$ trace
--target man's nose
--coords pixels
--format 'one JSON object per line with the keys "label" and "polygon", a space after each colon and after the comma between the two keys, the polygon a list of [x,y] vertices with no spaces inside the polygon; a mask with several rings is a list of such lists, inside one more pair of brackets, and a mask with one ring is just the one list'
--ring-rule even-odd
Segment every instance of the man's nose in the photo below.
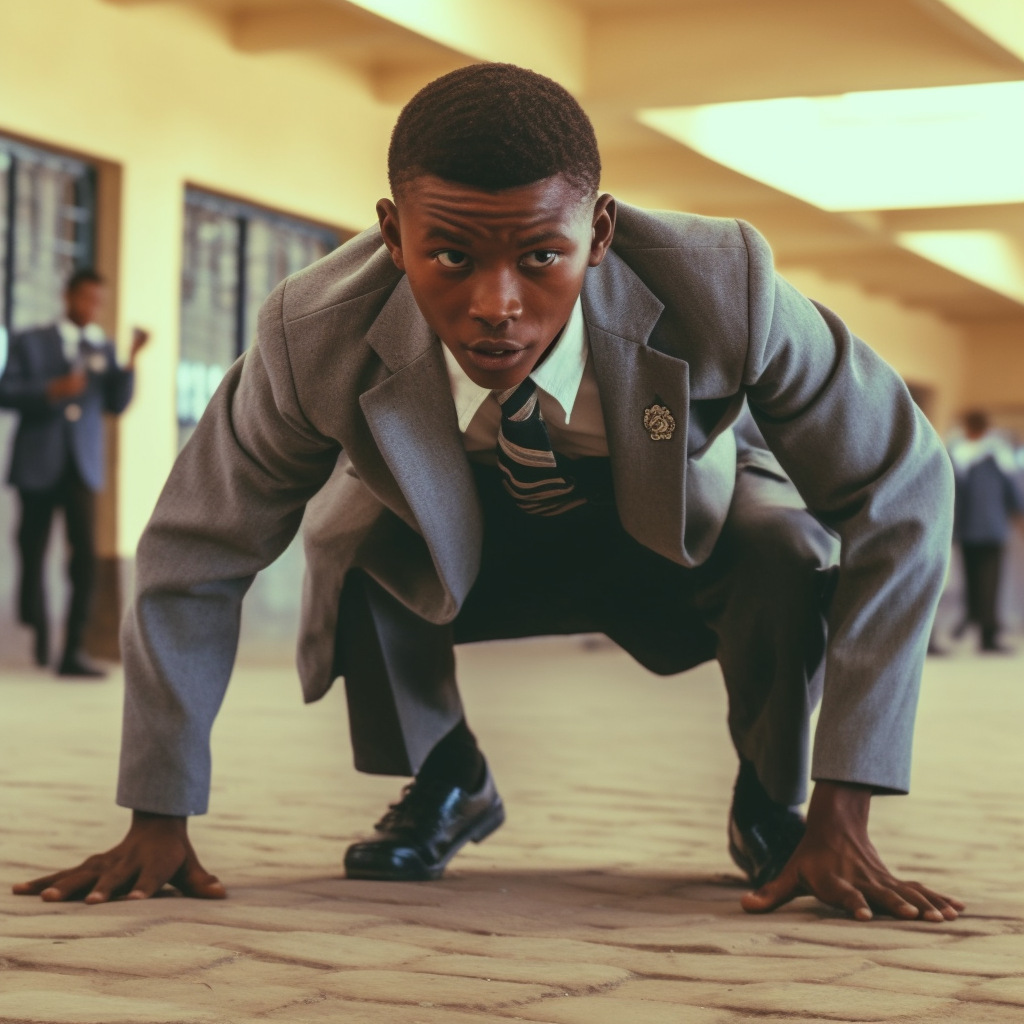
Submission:
{"label": "man's nose", "polygon": [[522,304],[515,273],[511,270],[499,269],[491,271],[478,271],[475,276],[476,280],[469,312],[470,317],[484,326],[497,329],[519,318],[522,312]]}

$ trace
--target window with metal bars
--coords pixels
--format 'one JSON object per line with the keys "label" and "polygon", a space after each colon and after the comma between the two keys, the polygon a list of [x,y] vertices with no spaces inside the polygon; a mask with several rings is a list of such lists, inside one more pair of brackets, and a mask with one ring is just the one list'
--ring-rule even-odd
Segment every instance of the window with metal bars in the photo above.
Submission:
{"label": "window with metal bars", "polygon": [[177,381],[177,405],[180,446],[187,441],[213,393],[229,367],[252,341],[258,311],[264,299],[280,281],[332,251],[344,239],[341,232],[190,187],[186,191],[181,303],[181,337]]}
{"label": "window with metal bars", "polygon": [[74,270],[91,264],[94,258],[96,170],[88,163],[0,136],[0,322],[10,334],[56,321],[63,313],[63,288]]}

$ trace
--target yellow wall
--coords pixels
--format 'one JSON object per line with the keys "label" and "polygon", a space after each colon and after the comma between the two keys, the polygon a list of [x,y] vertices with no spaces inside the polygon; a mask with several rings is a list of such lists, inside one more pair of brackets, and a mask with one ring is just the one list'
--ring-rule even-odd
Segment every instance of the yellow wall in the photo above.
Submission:
{"label": "yellow wall", "polygon": [[35,0],[0,4],[0,130],[118,164],[122,169],[117,334],[124,344],[134,323],[151,327],[154,339],[140,363],[137,396],[120,427],[119,552],[131,555],[176,452],[175,390],[184,184],[189,182],[342,227],[361,228],[372,222],[374,203],[387,192],[384,155],[396,109],[375,102],[362,82],[307,55],[244,55],[232,49],[219,26],[188,8],[175,5],[112,6],[97,0]]}
{"label": "yellow wall", "polygon": [[996,324],[974,327],[967,337],[968,370],[965,382],[964,405],[1003,410],[1014,410],[1019,414],[1024,412],[1024,329],[1018,324]]}
{"label": "yellow wall", "polygon": [[927,311],[908,308],[889,298],[868,293],[854,285],[825,278],[814,271],[801,268],[783,268],[783,275],[796,287],[809,297],[820,302],[838,314],[856,335],[868,343],[908,381],[933,389],[934,406],[929,412],[937,428],[942,432],[948,428],[962,405],[967,355],[963,332],[957,327]]}
{"label": "yellow wall", "polygon": [[[176,452],[175,388],[184,185],[191,183],[343,227],[358,229],[372,221],[375,201],[387,192],[384,153],[397,108],[374,100],[365,82],[333,63],[308,54],[244,54],[231,47],[222,24],[197,10],[177,4],[114,5],[97,0],[33,0],[0,5],[0,130],[109,162],[103,217],[106,233],[115,235],[116,261],[109,254],[105,266],[117,270],[117,333],[125,343],[134,324],[150,327],[154,339],[141,361],[136,400],[119,425],[120,485],[117,495],[117,553],[131,555]],[[959,331],[936,318],[801,269],[787,274],[799,288],[833,308],[908,379],[936,388],[935,420],[943,428],[960,404],[964,372],[963,347]]]}

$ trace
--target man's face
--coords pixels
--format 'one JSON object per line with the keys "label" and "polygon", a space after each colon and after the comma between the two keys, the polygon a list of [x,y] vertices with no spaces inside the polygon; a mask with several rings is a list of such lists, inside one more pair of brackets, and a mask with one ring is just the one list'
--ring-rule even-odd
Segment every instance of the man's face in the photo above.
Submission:
{"label": "man's face", "polygon": [[94,282],[86,281],[77,285],[66,293],[67,318],[80,327],[97,321],[103,303],[104,295],[103,285]]}
{"label": "man's face", "polygon": [[422,314],[470,378],[480,386],[500,391],[520,384],[539,363],[568,320],[581,289],[586,269],[602,262],[614,232],[615,205],[611,196],[603,195],[596,201],[585,199],[560,175],[521,187],[492,193],[429,176],[420,176],[402,188],[396,205],[386,199],[377,204],[382,234],[397,267],[406,272],[413,295]]}

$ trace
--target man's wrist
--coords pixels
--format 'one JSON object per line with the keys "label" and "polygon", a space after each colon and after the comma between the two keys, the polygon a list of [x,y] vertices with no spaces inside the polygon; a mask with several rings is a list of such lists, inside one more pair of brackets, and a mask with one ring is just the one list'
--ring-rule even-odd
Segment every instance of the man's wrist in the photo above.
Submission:
{"label": "man's wrist", "polygon": [[141,825],[158,824],[162,823],[170,825],[177,825],[184,829],[187,825],[187,816],[168,815],[145,811],[132,810],[132,826]]}
{"label": "man's wrist", "polygon": [[873,791],[871,787],[860,784],[828,780],[818,780],[815,785],[808,811],[808,828],[827,827],[834,827],[867,829],[871,798]]}

